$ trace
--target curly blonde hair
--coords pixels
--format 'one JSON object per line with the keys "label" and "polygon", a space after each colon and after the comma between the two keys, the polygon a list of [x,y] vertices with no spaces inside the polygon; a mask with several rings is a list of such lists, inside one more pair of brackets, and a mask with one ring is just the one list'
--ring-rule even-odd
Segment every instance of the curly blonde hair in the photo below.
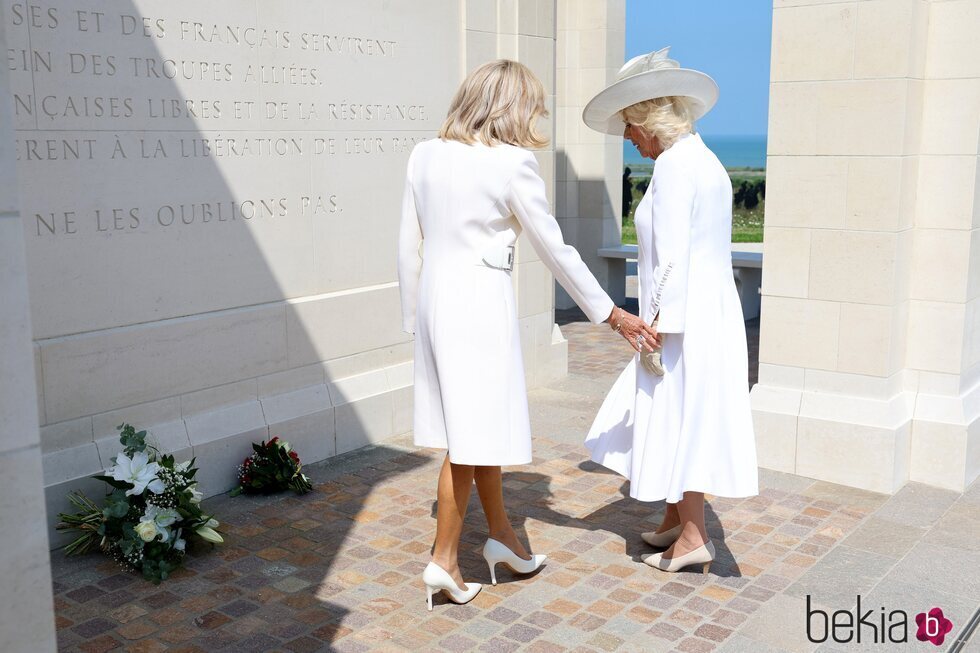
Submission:
{"label": "curly blonde hair", "polygon": [[693,104],[689,98],[682,96],[665,96],[641,101],[623,109],[620,114],[624,122],[641,127],[656,136],[660,144],[665,150],[674,144],[678,138],[687,133],[693,133],[695,124]]}
{"label": "curly blonde hair", "polygon": [[513,60],[501,59],[480,65],[464,79],[451,102],[447,117],[438,135],[442,140],[455,140],[472,144],[478,139],[486,145],[505,143],[521,147],[538,148],[548,144],[548,139],[536,131],[536,118],[549,115],[544,103],[545,93],[542,83],[525,65]]}

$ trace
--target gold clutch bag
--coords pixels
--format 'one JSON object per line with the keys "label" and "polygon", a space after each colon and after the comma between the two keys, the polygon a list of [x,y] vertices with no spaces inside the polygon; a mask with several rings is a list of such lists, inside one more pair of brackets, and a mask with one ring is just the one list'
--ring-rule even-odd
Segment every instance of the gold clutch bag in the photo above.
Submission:
{"label": "gold clutch bag", "polygon": [[[654,350],[649,352],[641,352],[641,362],[644,368],[651,373],[662,377],[665,373],[662,363],[662,347],[654,344]],[[659,320],[654,320],[652,326],[656,328]]]}

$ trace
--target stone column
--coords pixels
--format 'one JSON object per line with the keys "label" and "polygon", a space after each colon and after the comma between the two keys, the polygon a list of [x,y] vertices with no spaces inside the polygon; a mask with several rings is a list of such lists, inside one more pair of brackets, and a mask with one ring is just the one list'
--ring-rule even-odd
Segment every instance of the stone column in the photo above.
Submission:
{"label": "stone column", "polygon": [[[555,136],[555,0],[466,0],[464,20],[465,28],[465,69],[467,73],[482,63],[498,58],[507,58],[523,62],[540,78],[547,92],[546,105],[552,117],[541,121],[539,127],[551,140],[549,146],[535,153],[553,206],[554,202],[556,141]],[[516,266],[512,275],[518,300],[518,309],[527,385],[540,385],[565,375],[567,371],[567,342],[554,322],[554,278],[523,234],[518,241]]]}
{"label": "stone column", "polygon": [[761,466],[891,494],[911,479],[962,491],[980,473],[980,329],[980,243],[977,238],[976,169],[980,99],[980,54],[972,29],[980,18],[976,1],[892,0],[842,3],[776,2],[774,13],[759,383],[751,390]]}
{"label": "stone column", "polygon": [[[557,169],[556,197],[557,214],[566,242],[573,244],[615,302],[623,303],[625,295],[625,260],[600,258],[598,248],[621,244],[621,190],[623,138],[616,136],[605,136],[588,128],[581,120],[582,109],[591,97],[610,82],[623,64],[625,48],[625,0],[558,0],[557,60],[556,157]],[[576,305],[562,289],[557,288],[555,305],[561,309]]]}
{"label": "stone column", "polygon": [[[3,564],[3,590],[0,594],[0,651],[56,651],[56,646],[46,514],[44,495],[34,354],[32,350],[31,323],[28,298],[24,242],[19,209],[11,111],[12,102],[6,68],[0,68],[0,307],[0,463],[0,554]],[[0,50],[7,51],[4,31],[0,26]]]}
{"label": "stone column", "polygon": [[921,124],[919,150],[915,166],[915,227],[912,246],[906,367],[916,371],[917,391],[912,423],[910,479],[962,491],[980,472],[980,229],[980,181],[977,177],[980,127],[980,47],[975,28],[980,22],[980,3],[968,0],[941,2],[928,2],[928,23],[923,80],[917,84],[921,92]]}

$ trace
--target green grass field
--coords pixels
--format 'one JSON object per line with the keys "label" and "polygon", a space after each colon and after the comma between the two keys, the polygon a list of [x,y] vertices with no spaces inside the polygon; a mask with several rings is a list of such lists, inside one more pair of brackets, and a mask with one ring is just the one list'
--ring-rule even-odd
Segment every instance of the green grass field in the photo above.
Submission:
{"label": "green grass field", "polygon": [[[734,207],[733,214],[732,242],[738,242],[757,243],[762,242],[765,207],[765,200],[760,198],[759,204],[751,209],[746,209],[742,206]],[[648,164],[635,164],[630,166],[634,200],[629,214],[623,225],[622,234],[622,243],[627,244],[636,244],[636,233],[633,217],[636,207],[642,197],[642,193],[637,187],[638,182],[648,182],[652,173],[652,166]],[[736,190],[743,181],[754,183],[765,179],[765,171],[753,170],[734,169],[728,171]]]}

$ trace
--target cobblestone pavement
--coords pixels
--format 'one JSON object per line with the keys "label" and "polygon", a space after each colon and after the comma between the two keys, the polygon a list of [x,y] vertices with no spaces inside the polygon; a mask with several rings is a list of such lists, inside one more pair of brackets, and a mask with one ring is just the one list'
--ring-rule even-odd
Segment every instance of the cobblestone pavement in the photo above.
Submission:
{"label": "cobblestone pavement", "polygon": [[942,649],[947,648],[980,603],[980,486],[975,483],[964,495],[911,483],[892,497],[765,470],[760,471],[760,495],[746,499],[709,498],[706,514],[718,556],[707,575],[694,571],[669,574],[646,567],[638,557],[648,550],[637,533],[657,526],[664,503],[643,504],[629,499],[622,479],[586,461],[581,441],[600,400],[622,366],[625,346],[598,327],[564,321],[573,372],[560,381],[530,392],[536,456],[532,465],[505,469],[506,496],[515,525],[536,551],[549,554],[549,562],[535,575],[519,578],[498,567],[498,586],[489,585],[489,573],[478,552],[485,538],[485,523],[474,493],[462,543],[461,566],[467,580],[488,583],[472,603],[459,607],[438,596],[434,611],[427,612],[421,576],[434,534],[433,502],[440,455],[414,449],[408,435],[306,468],[316,488],[307,495],[258,498],[218,496],[204,502],[221,520],[226,544],[190,554],[185,568],[157,587],[96,554],[74,559],[51,552],[59,644],[61,651],[386,651],[685,651],[852,651],[854,646],[809,643],[805,634],[807,596],[825,612],[851,609],[859,594],[863,610],[904,610],[910,615],[909,645],[866,645],[867,650],[941,650],[915,640],[914,614],[939,606],[955,626]]}

